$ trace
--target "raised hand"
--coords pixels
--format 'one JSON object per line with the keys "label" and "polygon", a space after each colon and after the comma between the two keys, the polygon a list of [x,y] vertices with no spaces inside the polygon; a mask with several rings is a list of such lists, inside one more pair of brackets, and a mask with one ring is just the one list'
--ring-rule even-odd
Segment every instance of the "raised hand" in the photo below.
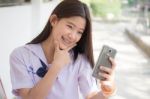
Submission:
{"label": "raised hand", "polygon": [[103,71],[104,71],[104,72],[100,74],[100,75],[106,79],[105,81],[100,81],[102,92],[105,94],[103,95],[109,96],[113,94],[114,94],[114,93],[116,90],[116,88],[114,80],[115,72],[116,64],[114,60],[115,59],[109,58],[110,62],[111,60],[112,68],[108,68],[103,66],[100,66],[100,70]]}
{"label": "raised hand", "polygon": [[55,49],[53,61],[55,63],[59,66],[62,67],[68,64],[69,64],[69,63],[71,60],[70,56],[69,51],[70,50],[77,45],[75,44],[70,46],[65,49],[60,49],[60,46],[58,41],[56,41],[54,42],[55,46]]}

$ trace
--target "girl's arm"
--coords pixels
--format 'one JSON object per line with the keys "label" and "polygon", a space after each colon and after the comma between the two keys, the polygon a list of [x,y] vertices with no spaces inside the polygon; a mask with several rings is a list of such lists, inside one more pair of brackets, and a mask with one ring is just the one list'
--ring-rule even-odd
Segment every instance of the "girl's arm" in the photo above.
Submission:
{"label": "girl's arm", "polygon": [[28,89],[30,88],[23,88],[18,90],[19,94],[19,96],[20,96],[24,99],[45,99],[48,94],[48,93],[51,89],[56,79],[58,74],[61,69],[62,68],[58,68],[61,67],[56,65],[61,65],[53,62],[51,68],[50,68],[45,76],[32,88]]}
{"label": "girl's arm", "polygon": [[115,94],[116,90],[116,86],[114,81],[114,77],[116,64],[114,60],[115,59],[109,58],[109,60],[110,60],[112,64],[112,68],[108,68],[104,66],[99,66],[101,67],[100,70],[103,71],[105,71],[99,74],[100,75],[106,79],[105,81],[100,81],[101,91],[97,92],[90,93],[87,97],[86,99],[107,99],[114,94]]}
{"label": "girl's arm", "polygon": [[103,95],[101,91],[97,92],[94,92],[87,96],[86,99],[108,99],[108,97]]}
{"label": "girl's arm", "polygon": [[70,57],[69,50],[73,48],[73,47],[77,45],[75,44],[73,45],[68,47],[68,48],[61,50],[60,50],[58,41],[55,41],[55,48],[54,57],[51,68],[50,68],[46,74],[33,88],[29,89],[23,88],[24,89],[19,89],[19,95],[24,99],[45,99],[48,95],[49,92],[52,88],[53,84],[54,84],[58,74],[64,66],[70,62]]}

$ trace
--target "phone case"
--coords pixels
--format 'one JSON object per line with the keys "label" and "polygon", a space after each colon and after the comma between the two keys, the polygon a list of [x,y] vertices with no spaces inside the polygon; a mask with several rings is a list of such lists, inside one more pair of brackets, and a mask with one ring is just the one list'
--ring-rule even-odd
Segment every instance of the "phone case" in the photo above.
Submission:
{"label": "phone case", "polygon": [[117,50],[116,52],[116,49],[113,48],[106,45],[104,45],[100,54],[97,61],[96,66],[95,64],[94,69],[92,75],[92,76],[98,79],[105,80],[104,78],[99,75],[99,72],[103,72],[101,71],[100,71],[99,67],[100,68],[99,66],[105,66],[111,68],[111,63],[109,59],[109,57],[110,57],[114,58],[116,54]]}

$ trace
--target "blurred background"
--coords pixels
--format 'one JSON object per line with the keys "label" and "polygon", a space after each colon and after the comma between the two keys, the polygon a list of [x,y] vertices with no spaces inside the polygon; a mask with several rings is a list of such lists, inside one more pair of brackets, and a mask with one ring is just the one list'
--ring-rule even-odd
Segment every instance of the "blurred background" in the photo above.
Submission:
{"label": "blurred background", "polygon": [[[116,95],[111,97],[111,99],[150,99],[150,55],[150,0],[81,0],[89,6],[92,17],[93,32],[93,37],[94,57],[96,62],[100,51],[103,45],[105,44],[115,48],[118,52],[116,58],[117,65],[116,72],[116,77],[115,79],[118,87]],[[41,32],[48,19],[50,14],[53,9],[61,0],[0,0],[0,46],[1,44],[0,51],[0,77],[3,84],[4,89],[8,99],[15,99],[11,92],[11,85],[9,71],[9,56],[13,49],[20,46],[24,45]],[[1,94],[0,99],[4,99]]]}

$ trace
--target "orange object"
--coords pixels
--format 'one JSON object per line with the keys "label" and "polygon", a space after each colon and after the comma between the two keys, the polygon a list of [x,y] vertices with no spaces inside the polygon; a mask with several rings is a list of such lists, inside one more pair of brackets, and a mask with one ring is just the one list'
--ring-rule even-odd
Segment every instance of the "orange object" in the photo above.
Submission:
{"label": "orange object", "polygon": [[112,86],[108,85],[101,85],[101,87],[102,91],[105,96],[111,96],[115,94],[116,90],[116,89],[115,85],[110,85]]}

